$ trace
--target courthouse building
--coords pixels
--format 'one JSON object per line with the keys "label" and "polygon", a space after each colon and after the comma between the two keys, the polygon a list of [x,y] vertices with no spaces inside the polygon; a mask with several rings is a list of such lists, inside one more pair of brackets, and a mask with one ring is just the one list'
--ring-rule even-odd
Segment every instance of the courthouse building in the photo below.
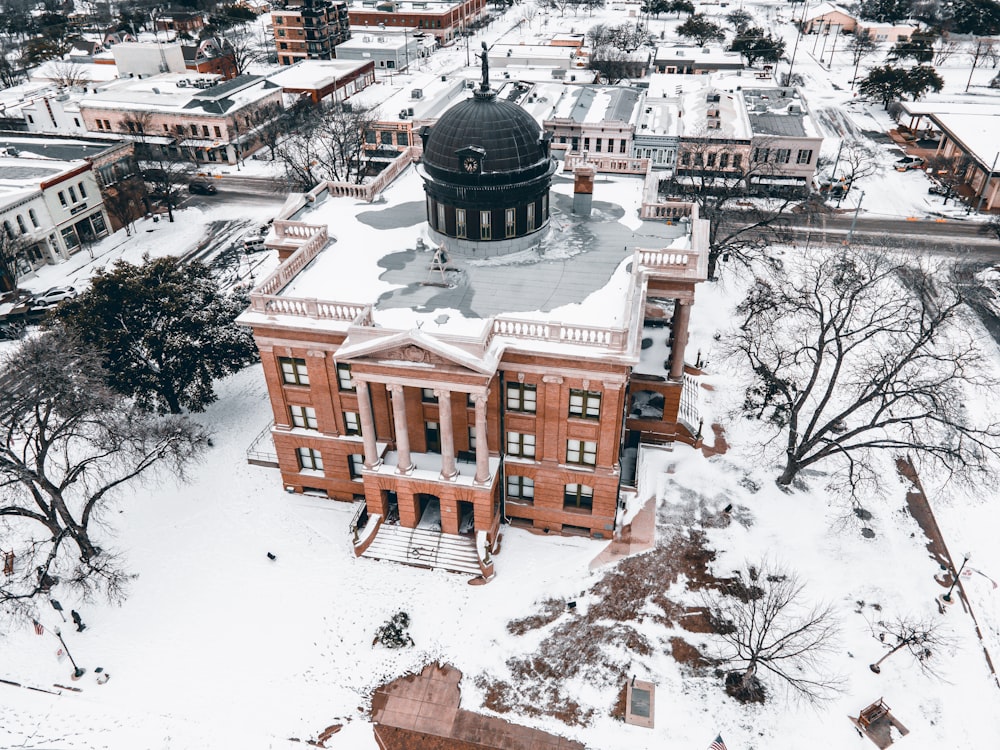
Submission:
{"label": "courthouse building", "polygon": [[608,177],[595,184],[592,166],[558,177],[546,134],[522,107],[494,95],[485,70],[481,87],[422,132],[423,158],[418,169],[408,168],[382,192],[383,200],[358,209],[356,197],[341,198],[345,186],[323,183],[307,194],[290,196],[266,240],[283,261],[254,291],[241,323],[252,328],[262,359],[274,419],[269,435],[285,489],[359,504],[352,527],[355,554],[488,576],[493,575],[502,524],[510,523],[549,533],[611,539],[620,523],[620,500],[636,483],[636,463],[642,444],[698,443],[697,370],[684,360],[695,285],[706,277],[707,225],[693,204],[656,202],[655,177]]}

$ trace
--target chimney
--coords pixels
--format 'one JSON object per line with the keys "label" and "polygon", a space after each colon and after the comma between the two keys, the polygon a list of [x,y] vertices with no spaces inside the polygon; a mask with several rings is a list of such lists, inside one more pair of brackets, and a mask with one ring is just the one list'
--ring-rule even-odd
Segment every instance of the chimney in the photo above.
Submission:
{"label": "chimney", "polygon": [[574,191],[572,213],[581,216],[589,217],[591,213],[593,188],[596,169],[590,165],[582,165],[574,168]]}

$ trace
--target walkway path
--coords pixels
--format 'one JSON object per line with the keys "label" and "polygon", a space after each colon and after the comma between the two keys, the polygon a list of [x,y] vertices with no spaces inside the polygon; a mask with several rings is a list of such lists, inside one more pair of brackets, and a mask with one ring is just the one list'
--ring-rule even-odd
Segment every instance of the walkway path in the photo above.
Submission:
{"label": "walkway path", "polygon": [[584,750],[583,745],[551,734],[459,708],[461,672],[449,665],[441,666],[431,664],[419,674],[401,678],[378,689],[373,697],[372,716],[376,740],[382,750],[486,750],[492,748],[503,748],[507,750]]}
{"label": "walkway path", "polygon": [[[957,568],[946,546],[941,532],[914,466],[908,458],[898,458],[897,463],[897,472],[912,483],[912,488],[907,494],[906,498],[909,511],[918,523],[928,540],[926,545],[931,557],[939,563],[943,571],[940,577],[934,577],[943,588],[949,588],[954,580],[953,576]],[[958,594],[957,600],[972,619],[978,636],[983,647],[984,657],[996,684],[1000,688],[1000,681],[990,654],[983,639],[981,628],[965,592],[962,580],[958,579],[956,590]],[[942,612],[947,605],[942,602],[938,604]]]}

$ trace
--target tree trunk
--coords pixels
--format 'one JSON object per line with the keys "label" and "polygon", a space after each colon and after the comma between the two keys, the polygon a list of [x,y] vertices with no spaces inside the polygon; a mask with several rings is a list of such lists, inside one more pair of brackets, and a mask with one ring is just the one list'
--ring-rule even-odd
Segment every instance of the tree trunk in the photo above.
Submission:
{"label": "tree trunk", "polygon": [[796,460],[792,456],[788,456],[785,467],[781,474],[776,481],[779,486],[789,486],[797,475],[798,472],[801,468]]}
{"label": "tree trunk", "polygon": [[717,269],[719,258],[722,253],[718,250],[710,249],[708,254],[707,275],[707,280],[717,280]]}

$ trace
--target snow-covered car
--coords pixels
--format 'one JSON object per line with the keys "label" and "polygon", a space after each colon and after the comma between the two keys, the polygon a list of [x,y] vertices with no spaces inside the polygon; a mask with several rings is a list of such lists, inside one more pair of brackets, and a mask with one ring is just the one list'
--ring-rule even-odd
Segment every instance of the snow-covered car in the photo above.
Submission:
{"label": "snow-covered car", "polygon": [[29,304],[31,309],[37,310],[42,309],[50,309],[67,299],[71,299],[77,296],[77,292],[73,286],[60,286],[51,288],[41,293],[35,295]]}
{"label": "snow-covered car", "polygon": [[923,167],[926,162],[924,158],[917,156],[905,156],[895,162],[895,167],[896,171],[903,172]]}

